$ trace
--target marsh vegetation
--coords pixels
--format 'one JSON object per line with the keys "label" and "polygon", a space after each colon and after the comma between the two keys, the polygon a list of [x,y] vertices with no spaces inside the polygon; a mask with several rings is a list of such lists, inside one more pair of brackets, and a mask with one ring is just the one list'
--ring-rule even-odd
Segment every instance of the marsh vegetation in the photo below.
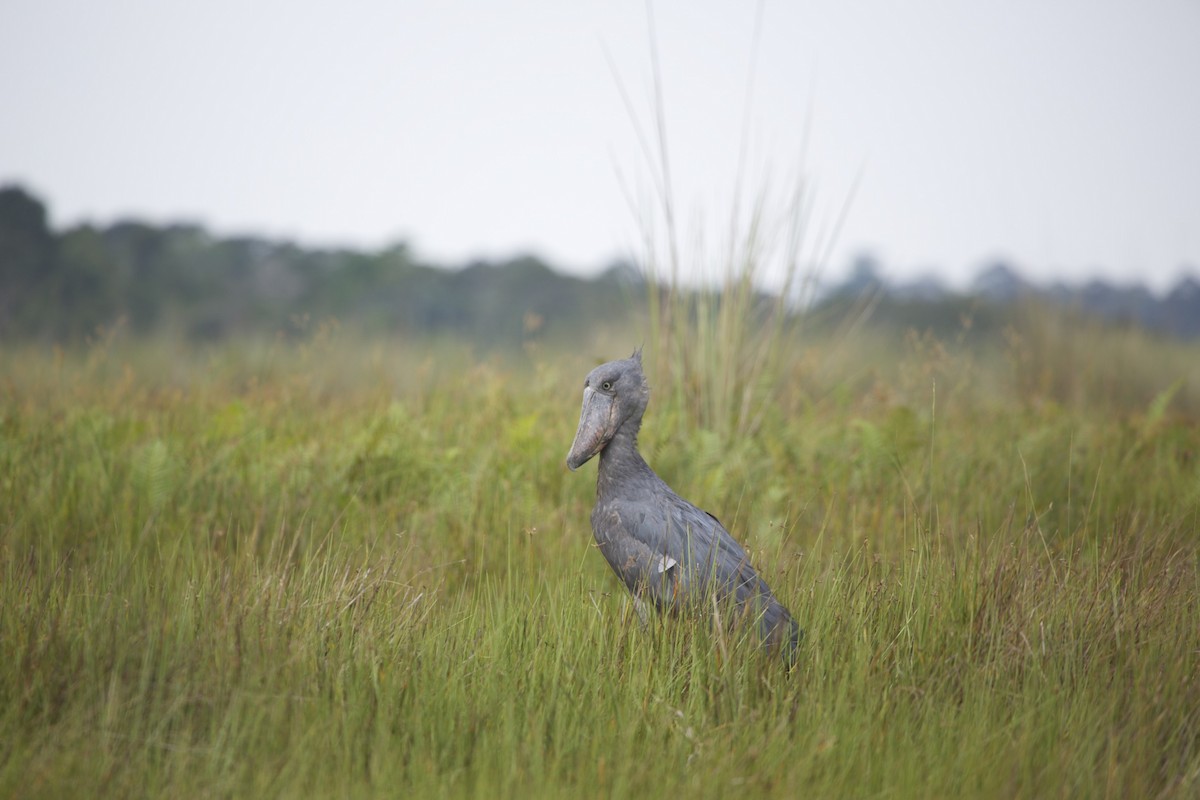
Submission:
{"label": "marsh vegetation", "polygon": [[721,517],[808,632],[794,671],[701,624],[641,626],[591,540],[592,474],[563,467],[578,412],[580,378],[595,364],[631,349],[628,332],[599,333],[583,352],[540,345],[481,357],[452,342],[358,339],[325,324],[297,337],[203,348],[115,337],[66,351],[6,346],[0,356],[0,793],[9,796],[462,796],[466,795],[761,796],[1194,796],[1200,781],[1200,350],[1034,312],[991,342],[780,325],[767,360],[749,348],[671,364],[669,347],[645,349],[652,396],[641,439],[648,461],[682,494]]}

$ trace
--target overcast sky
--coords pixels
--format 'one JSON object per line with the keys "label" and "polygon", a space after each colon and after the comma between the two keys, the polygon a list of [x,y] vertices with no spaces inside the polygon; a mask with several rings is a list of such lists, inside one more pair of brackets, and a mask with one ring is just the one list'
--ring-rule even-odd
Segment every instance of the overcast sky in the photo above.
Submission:
{"label": "overcast sky", "polygon": [[[653,132],[653,87],[646,4],[633,0],[550,2],[451,2],[379,0],[269,2],[129,0],[3,0],[0,10],[0,183],[21,182],[48,202],[55,225],[137,216],[157,222],[195,220],[220,233],[251,233],[373,248],[404,239],[423,257],[447,263],[533,251],[569,271],[592,272],[616,257],[641,255],[640,224],[653,220],[654,167],[641,153],[637,131]],[[715,260],[727,235],[739,162],[744,196],[766,191],[770,221],[785,219],[783,196],[799,175],[811,190],[809,256],[853,193],[841,234],[825,260],[827,276],[841,274],[853,253],[872,251],[900,278],[934,271],[960,284],[986,260],[1005,256],[1033,278],[1145,280],[1161,290],[1187,268],[1200,270],[1200,0],[1043,0],[764,2],[757,43],[753,2],[689,0],[653,4],[671,177],[682,239],[688,268]]]}

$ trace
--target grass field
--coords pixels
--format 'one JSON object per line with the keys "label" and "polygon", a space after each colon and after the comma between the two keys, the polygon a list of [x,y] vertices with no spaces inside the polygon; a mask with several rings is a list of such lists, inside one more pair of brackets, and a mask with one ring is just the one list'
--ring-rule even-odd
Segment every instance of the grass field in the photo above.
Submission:
{"label": "grass field", "polygon": [[611,335],[581,354],[538,349],[482,360],[451,344],[360,342],[324,327],[302,343],[261,342],[204,351],[116,340],[69,353],[7,347],[0,356],[0,792],[15,797],[535,796],[700,797],[1197,797],[1200,786],[1200,348],[1034,316],[988,348],[912,335],[905,342],[854,332],[818,337],[788,330],[771,360],[747,378],[715,358],[668,370],[669,350],[646,349],[653,394],[641,441],[649,462],[682,494],[721,517],[808,632],[795,671],[702,624],[640,624],[590,537],[594,466],[570,474],[562,464],[577,421],[582,375],[642,341]]}

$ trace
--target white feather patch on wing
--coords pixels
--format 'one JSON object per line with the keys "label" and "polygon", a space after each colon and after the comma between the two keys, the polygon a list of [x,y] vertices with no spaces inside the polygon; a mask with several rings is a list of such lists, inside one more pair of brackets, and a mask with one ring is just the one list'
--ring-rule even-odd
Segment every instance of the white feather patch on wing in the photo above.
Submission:
{"label": "white feather patch on wing", "polygon": [[669,556],[664,554],[660,557],[657,572],[661,574],[666,572],[678,563],[677,561]]}

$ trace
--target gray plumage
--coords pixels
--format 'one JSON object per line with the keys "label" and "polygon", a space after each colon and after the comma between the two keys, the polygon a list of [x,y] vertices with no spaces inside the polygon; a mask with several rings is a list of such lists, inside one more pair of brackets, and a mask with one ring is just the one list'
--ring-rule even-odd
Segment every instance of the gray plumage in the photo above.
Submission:
{"label": "gray plumage", "polygon": [[793,659],[801,634],[799,626],[750,564],[746,552],[716,518],[683,499],[653,472],[637,450],[637,436],[649,396],[639,350],[627,359],[610,362],[597,367],[586,377],[580,424],[566,463],[573,471],[599,453],[596,503],[591,516],[594,535],[602,554],[636,599],[651,602],[661,611],[713,610],[730,613],[739,619],[753,619],[763,646],[779,650],[789,660]]}

